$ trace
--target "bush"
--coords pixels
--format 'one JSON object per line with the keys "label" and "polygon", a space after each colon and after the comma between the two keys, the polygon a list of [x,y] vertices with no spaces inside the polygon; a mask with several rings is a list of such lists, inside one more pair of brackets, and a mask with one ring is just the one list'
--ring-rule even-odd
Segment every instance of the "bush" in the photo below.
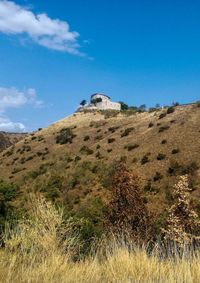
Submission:
{"label": "bush", "polygon": [[117,126],[112,126],[114,127],[111,127],[107,130],[110,131],[112,133],[116,132],[116,130],[117,130],[121,127]]}
{"label": "bush", "polygon": [[146,154],[142,157],[141,162],[142,166],[143,165],[149,162],[150,161],[148,155],[149,154]]}
{"label": "bush", "polygon": [[196,103],[197,107],[200,107],[200,101],[197,101]]}
{"label": "bush", "polygon": [[4,182],[3,180],[0,180],[0,244],[2,249],[2,236],[1,234],[2,232],[5,228],[5,224],[9,225],[8,224],[9,221],[10,228],[16,218],[17,214],[15,213],[17,212],[13,205],[11,201],[15,200],[18,194],[18,188],[15,184],[11,183]]}
{"label": "bush", "polygon": [[131,151],[139,147],[139,145],[137,144],[128,144],[130,145],[125,145],[127,146],[123,147],[129,151]]}
{"label": "bush", "polygon": [[166,155],[161,153],[160,152],[157,156],[157,160],[164,160],[166,157]]}
{"label": "bush", "polygon": [[95,137],[95,140],[102,140],[103,139],[103,135],[99,135]]}
{"label": "bush", "polygon": [[94,153],[94,151],[86,146],[83,146],[80,150],[81,153],[84,154],[90,155]]}
{"label": "bush", "polygon": [[108,141],[109,144],[115,142],[115,138],[109,138]]}
{"label": "bush", "polygon": [[18,187],[12,183],[8,183],[3,181],[4,180],[0,180],[0,194],[1,198],[0,203],[2,200],[2,196],[5,202],[6,201],[10,201],[15,198],[16,198],[18,189]]}
{"label": "bush", "polygon": [[164,119],[162,118],[166,117],[167,113],[165,112],[164,112],[159,115],[159,119]]}
{"label": "bush", "polygon": [[166,138],[165,140],[164,138],[161,142],[161,144],[166,144],[167,142]]}
{"label": "bush", "polygon": [[154,126],[153,122],[150,122],[148,127],[150,128]]}
{"label": "bush", "polygon": [[84,137],[84,141],[86,141],[90,140],[90,135],[89,137],[88,135]]}
{"label": "bush", "polygon": [[149,181],[145,184],[144,188],[144,192],[155,192],[156,190],[152,185],[152,184],[151,180],[147,180]]}
{"label": "bush", "polygon": [[76,156],[74,160],[76,162],[80,161],[81,159],[81,157],[80,156]]}
{"label": "bush", "polygon": [[176,148],[174,149],[173,149],[171,153],[173,154],[177,154],[181,151],[177,148]]}
{"label": "bush", "polygon": [[74,142],[73,141],[73,140],[76,136],[73,132],[71,128],[64,128],[61,130],[60,131],[56,138],[56,143],[58,143],[62,145],[65,144]]}
{"label": "bush", "polygon": [[163,176],[160,172],[156,172],[155,176],[153,178],[154,182],[156,182],[162,179],[163,177]]}
{"label": "bush", "polygon": [[163,126],[159,128],[159,133],[163,132],[169,129],[171,127],[167,125],[165,126]]}
{"label": "bush", "polygon": [[170,114],[174,112],[175,111],[175,107],[173,106],[169,107],[167,110],[167,114]]}
{"label": "bush", "polygon": [[121,137],[125,137],[129,135],[130,133],[134,131],[134,127],[130,127],[130,128],[125,129],[123,133],[122,132]]}
{"label": "bush", "polygon": [[55,199],[59,197],[60,191],[62,190],[63,186],[63,178],[58,175],[51,175],[49,179],[46,183],[41,189],[42,193],[43,191],[45,195],[49,200],[55,201]]}
{"label": "bush", "polygon": [[95,156],[97,157],[95,158],[102,159],[103,158],[102,153],[101,155],[100,151],[98,151]]}

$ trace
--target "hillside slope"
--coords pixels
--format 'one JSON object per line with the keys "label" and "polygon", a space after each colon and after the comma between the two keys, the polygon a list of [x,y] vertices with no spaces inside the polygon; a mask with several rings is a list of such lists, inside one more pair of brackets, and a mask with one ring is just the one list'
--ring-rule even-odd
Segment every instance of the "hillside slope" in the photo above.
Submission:
{"label": "hillside slope", "polygon": [[0,132],[0,152],[4,150],[12,145],[16,143],[22,139],[26,137],[25,136],[28,134],[14,133]]}
{"label": "hillside slope", "polygon": [[156,111],[151,113],[136,113],[132,115],[125,113],[116,115],[116,113],[78,113],[59,121],[44,129],[28,136],[0,154],[0,178],[19,184],[21,192],[34,191],[41,191],[48,197],[63,203],[70,209],[76,209],[86,205],[92,199],[99,197],[103,200],[108,201],[110,193],[109,188],[113,161],[121,159],[126,161],[127,165],[133,172],[137,172],[141,177],[142,188],[146,202],[150,210],[157,215],[161,214],[171,200],[171,189],[178,175],[189,174],[191,179],[193,203],[200,212],[200,135],[200,107],[195,104],[186,106],[178,106],[167,114],[165,110]]}

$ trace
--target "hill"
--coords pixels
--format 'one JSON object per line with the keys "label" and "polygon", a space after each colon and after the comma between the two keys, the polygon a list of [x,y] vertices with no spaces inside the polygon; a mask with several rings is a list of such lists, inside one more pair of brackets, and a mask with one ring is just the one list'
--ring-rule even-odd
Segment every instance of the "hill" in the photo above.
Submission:
{"label": "hill", "polygon": [[20,133],[14,133],[0,132],[0,152],[13,145],[22,139],[26,137],[25,136],[28,134]]}
{"label": "hill", "polygon": [[200,124],[200,108],[198,104],[173,107],[148,112],[138,113],[127,111],[120,113],[114,111],[81,113],[76,113],[53,124],[46,128],[31,134],[7,149],[0,153],[0,179],[17,184],[20,189],[19,198],[14,204],[22,206],[26,203],[26,193],[32,191],[45,193],[46,197],[64,205],[67,209],[83,213],[90,208],[96,214],[96,207],[101,206],[109,200],[112,170],[115,160],[124,160],[129,168],[141,176],[141,184],[145,200],[149,209],[155,216],[159,223],[163,221],[165,208],[171,203],[171,189],[179,175],[189,174],[191,182],[193,203],[199,214],[200,214]]}

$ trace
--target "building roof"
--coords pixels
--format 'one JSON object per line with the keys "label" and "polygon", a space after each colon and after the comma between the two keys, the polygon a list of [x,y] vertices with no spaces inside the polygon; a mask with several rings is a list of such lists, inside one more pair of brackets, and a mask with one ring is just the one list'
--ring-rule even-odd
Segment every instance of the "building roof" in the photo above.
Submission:
{"label": "building roof", "polygon": [[104,94],[98,93],[94,93],[96,94],[91,95],[91,100],[95,95],[99,95],[109,98],[107,99],[112,99],[110,97]]}

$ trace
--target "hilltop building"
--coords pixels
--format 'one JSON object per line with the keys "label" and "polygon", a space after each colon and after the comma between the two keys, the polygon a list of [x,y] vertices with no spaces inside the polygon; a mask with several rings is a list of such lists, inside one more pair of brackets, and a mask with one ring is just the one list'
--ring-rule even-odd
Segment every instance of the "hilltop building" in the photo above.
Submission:
{"label": "hilltop building", "polygon": [[85,101],[82,102],[78,109],[78,111],[91,110],[116,110],[120,111],[121,109],[121,104],[116,102],[112,102],[110,97],[106,95],[98,93],[96,93],[91,96],[90,103],[88,103]]}

